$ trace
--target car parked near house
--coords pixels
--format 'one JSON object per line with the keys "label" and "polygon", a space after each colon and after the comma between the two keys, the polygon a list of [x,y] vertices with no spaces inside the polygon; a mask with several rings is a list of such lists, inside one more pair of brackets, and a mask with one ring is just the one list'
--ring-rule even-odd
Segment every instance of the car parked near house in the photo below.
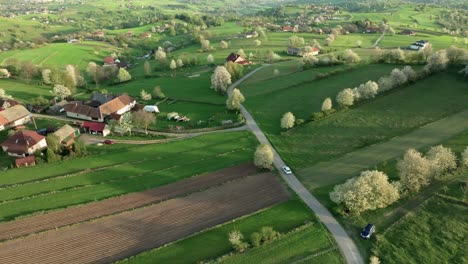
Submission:
{"label": "car parked near house", "polygon": [[360,236],[364,239],[369,239],[375,231],[375,225],[371,224],[369,224],[361,231]]}
{"label": "car parked near house", "polygon": [[104,140],[103,143],[107,145],[110,145],[115,144],[115,141],[107,139],[108,140]]}

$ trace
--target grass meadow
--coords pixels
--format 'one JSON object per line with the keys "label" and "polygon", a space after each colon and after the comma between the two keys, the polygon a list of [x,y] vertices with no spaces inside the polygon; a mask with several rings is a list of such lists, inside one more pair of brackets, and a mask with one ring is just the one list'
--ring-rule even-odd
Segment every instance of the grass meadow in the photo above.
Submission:
{"label": "grass meadow", "polygon": [[167,184],[196,175],[221,169],[227,167],[250,161],[252,157],[255,145],[255,139],[249,132],[234,132],[228,133],[202,136],[190,139],[168,143],[129,148],[112,150],[112,146],[95,151],[94,155],[62,161],[29,168],[23,168],[4,171],[0,178],[0,201],[0,220],[7,221],[19,216],[39,212],[95,201],[132,192],[141,191]]}

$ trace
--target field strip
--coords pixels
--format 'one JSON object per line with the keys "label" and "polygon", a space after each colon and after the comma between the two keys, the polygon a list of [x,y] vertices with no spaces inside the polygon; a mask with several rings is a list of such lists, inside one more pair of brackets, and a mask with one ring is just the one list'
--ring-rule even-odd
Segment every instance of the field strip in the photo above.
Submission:
{"label": "field strip", "polygon": [[41,66],[48,60],[52,57],[56,55],[57,53],[58,55],[58,51],[54,51],[54,52],[42,60],[38,65]]}
{"label": "field strip", "polygon": [[[208,160],[212,160],[224,155],[243,151],[246,148],[239,148],[227,152],[215,153],[215,154],[177,164],[166,167],[140,170],[136,173],[129,173],[129,175],[124,175],[117,177],[111,176],[113,177],[105,176],[109,179],[79,184],[71,183],[67,184],[66,182],[60,184],[56,181],[50,181],[40,182],[47,185],[39,188],[37,184],[33,188],[29,188],[29,193],[25,194],[23,187],[25,185],[16,186],[16,188],[6,189],[10,191],[10,196],[2,194],[0,189],[0,205],[1,205],[16,201],[30,199],[42,196],[79,189],[93,187],[102,184],[106,184],[119,182],[150,174],[158,173],[170,170],[188,165],[192,165],[198,163]],[[91,175],[84,175],[89,178]],[[69,177],[63,177],[61,179],[65,179]],[[99,176],[93,175],[97,177]]]}
{"label": "field strip", "polygon": [[290,264],[295,264],[304,262],[305,261],[310,260],[318,256],[329,253],[330,252],[337,250],[337,249],[334,245],[333,247],[326,249],[311,255],[299,260],[293,262]]}
{"label": "field strip", "polygon": [[263,174],[250,177],[181,198],[174,199],[163,203],[127,212],[119,215],[81,224],[65,229],[56,230],[0,244],[0,263],[109,263],[163,245],[191,234],[272,205],[288,199],[288,195],[277,178],[271,174]]}
{"label": "field strip", "polygon": [[468,129],[468,109],[457,113],[419,128],[405,135],[393,138],[388,141],[381,143],[356,151],[349,153],[342,157],[329,161],[323,162],[311,167],[300,170],[298,174],[302,180],[310,190],[322,186],[338,184],[345,180],[357,175],[361,171],[369,168],[383,161],[395,158],[403,155],[406,150],[410,148],[420,148],[436,144]]}
{"label": "field strip", "polygon": [[24,218],[11,222],[0,224],[0,241],[19,237],[47,230],[97,218],[140,207],[159,202],[220,184],[224,182],[247,176],[256,172],[256,168],[250,164],[244,164],[233,167],[214,172],[206,175],[197,176],[168,185],[151,189],[146,191],[124,195],[96,202],[35,216]]}

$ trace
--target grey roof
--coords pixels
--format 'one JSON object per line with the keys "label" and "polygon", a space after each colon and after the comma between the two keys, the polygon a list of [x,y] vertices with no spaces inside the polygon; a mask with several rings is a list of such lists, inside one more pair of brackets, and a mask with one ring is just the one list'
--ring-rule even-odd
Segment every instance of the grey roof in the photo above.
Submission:
{"label": "grey roof", "polygon": [[0,120],[2,120],[2,122],[7,122],[4,125],[15,121],[25,117],[31,114],[24,106],[20,105],[15,105],[0,112]]}

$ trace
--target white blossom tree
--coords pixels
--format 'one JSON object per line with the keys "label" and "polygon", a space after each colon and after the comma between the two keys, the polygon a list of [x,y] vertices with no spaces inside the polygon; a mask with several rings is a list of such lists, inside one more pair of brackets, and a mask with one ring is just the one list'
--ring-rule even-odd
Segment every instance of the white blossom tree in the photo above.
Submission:
{"label": "white blossom tree", "polygon": [[342,55],[345,62],[350,63],[358,63],[361,59],[358,54],[357,54],[353,51],[350,49],[346,49],[343,53]]}
{"label": "white blossom tree", "polygon": [[258,40],[254,40],[254,45],[258,47],[259,46],[261,46],[261,41],[257,39]]}
{"label": "white blossom tree", "polygon": [[397,68],[393,69],[390,75],[391,80],[392,79],[394,86],[400,86],[404,84],[408,81],[408,79],[405,73]]}
{"label": "white blossom tree", "polygon": [[140,98],[145,101],[148,101],[152,99],[152,98],[151,94],[147,93],[146,91],[142,89],[140,93]]}
{"label": "white blossom tree", "polygon": [[323,103],[322,106],[321,110],[323,111],[327,111],[332,109],[332,102],[331,98],[326,98]]}
{"label": "white blossom tree", "polygon": [[14,98],[10,95],[6,94],[5,90],[0,88],[0,98],[3,99],[7,99],[11,100]]}
{"label": "white blossom tree", "polygon": [[364,171],[357,177],[348,180],[343,184],[335,186],[333,191],[329,194],[332,201],[338,204],[342,204],[352,213],[357,215],[365,211],[378,209],[379,208],[384,208],[398,200],[400,196],[399,193],[398,186],[389,182],[388,177],[385,173],[375,170],[371,171]]}
{"label": "white blossom tree", "polygon": [[51,77],[50,79],[51,71],[50,69],[45,69],[43,70],[42,71],[42,77],[43,83],[48,85],[52,84]]}
{"label": "white blossom tree", "polygon": [[177,64],[175,60],[171,60],[169,67],[173,72],[175,76],[176,73],[177,65]]}
{"label": "white blossom tree", "polygon": [[132,77],[131,76],[129,72],[123,68],[120,68],[117,75],[117,81],[121,83],[124,82],[131,80]]}
{"label": "white blossom tree", "polygon": [[293,127],[295,123],[295,116],[290,112],[286,112],[281,119],[281,128],[285,129],[289,129]]}
{"label": "white blossom tree", "polygon": [[200,40],[201,48],[203,51],[207,51],[211,50],[210,41],[206,39],[202,39]]}
{"label": "white blossom tree", "polygon": [[304,38],[294,35],[290,37],[289,36],[288,42],[288,46],[293,47],[300,47],[304,46],[305,43]]}
{"label": "white blossom tree", "polygon": [[132,116],[131,112],[125,112],[121,117],[120,123],[117,125],[116,130],[120,131],[121,135],[122,134],[128,133],[130,136],[131,134],[131,132],[134,126],[133,121],[133,114]]}
{"label": "white blossom tree", "polygon": [[418,77],[417,74],[412,67],[407,65],[401,70],[405,76],[406,76],[407,80],[411,81],[415,81],[417,78]]}
{"label": "white blossom tree", "polygon": [[462,154],[461,161],[461,165],[465,167],[468,167],[468,145],[463,152]]}
{"label": "white blossom tree", "polygon": [[0,79],[6,79],[11,77],[11,75],[9,71],[7,69],[1,68],[0,71]]}
{"label": "white blossom tree", "polygon": [[446,69],[449,61],[446,50],[440,50],[436,52],[431,56],[430,56],[426,65],[424,68],[425,71],[431,73],[438,72]]}
{"label": "white blossom tree", "polygon": [[415,193],[419,191],[422,187],[426,186],[430,183],[431,177],[431,166],[429,161],[419,152],[414,149],[409,149],[405,154],[403,159],[397,161],[397,169],[399,173],[401,186],[404,191]]}
{"label": "white blossom tree", "polygon": [[374,98],[376,94],[377,96],[378,90],[378,85],[377,83],[372,81],[369,81],[364,84],[361,84],[358,89],[360,97],[364,99],[367,99]]}
{"label": "white blossom tree", "polygon": [[354,103],[354,97],[352,89],[348,88],[346,88],[338,93],[336,98],[336,102],[342,106],[352,106]]}
{"label": "white blossom tree", "polygon": [[165,51],[162,49],[164,48],[158,47],[157,51],[155,52],[155,56],[154,54],[156,60],[162,65],[164,65],[165,64],[167,59],[167,55]]}
{"label": "white blossom tree", "polygon": [[426,157],[431,164],[431,168],[432,176],[435,177],[441,176],[445,173],[455,169],[457,166],[456,157],[454,153],[452,152],[450,148],[443,147],[441,144],[437,146],[431,147],[429,151],[427,152]]}
{"label": "white blossom tree", "polygon": [[212,54],[209,54],[207,57],[207,63],[210,65],[214,65],[214,58]]}
{"label": "white blossom tree", "polygon": [[176,62],[177,63],[177,67],[180,68],[182,68],[184,65],[183,60],[179,58],[178,58]]}
{"label": "white blossom tree", "polygon": [[62,100],[67,97],[71,95],[72,94],[70,90],[66,87],[62,85],[56,84],[58,85],[54,85],[53,89],[50,91],[55,98]]}
{"label": "white blossom tree", "polygon": [[220,45],[221,49],[225,49],[229,48],[229,44],[225,41],[223,39],[220,43]]}
{"label": "white blossom tree", "polygon": [[272,167],[274,156],[273,152],[271,148],[268,144],[260,144],[256,149],[254,156],[254,163],[258,168],[271,170],[274,167]]}
{"label": "white blossom tree", "polygon": [[245,100],[244,96],[242,94],[239,89],[235,88],[229,96],[226,102],[226,105],[229,110],[239,110],[240,108],[240,106]]}
{"label": "white blossom tree", "polygon": [[214,72],[211,77],[211,88],[215,90],[216,91],[221,91],[222,93],[226,93],[228,88],[231,83],[231,76],[225,66],[217,66]]}

